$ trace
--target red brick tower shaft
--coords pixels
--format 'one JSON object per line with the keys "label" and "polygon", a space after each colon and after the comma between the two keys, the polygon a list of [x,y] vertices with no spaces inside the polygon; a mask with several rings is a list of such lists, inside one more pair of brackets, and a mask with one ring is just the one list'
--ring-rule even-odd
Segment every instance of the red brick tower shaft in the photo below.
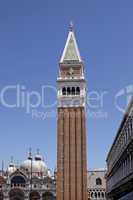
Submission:
{"label": "red brick tower shaft", "polygon": [[86,124],[85,105],[86,89],[86,85],[84,75],[84,67],[80,55],[76,41],[74,32],[71,26],[68,37],[64,51],[61,59],[60,64],[59,76],[57,80],[58,88],[58,110],[57,133],[57,186],[57,200],[87,200],[87,166],[86,143]]}

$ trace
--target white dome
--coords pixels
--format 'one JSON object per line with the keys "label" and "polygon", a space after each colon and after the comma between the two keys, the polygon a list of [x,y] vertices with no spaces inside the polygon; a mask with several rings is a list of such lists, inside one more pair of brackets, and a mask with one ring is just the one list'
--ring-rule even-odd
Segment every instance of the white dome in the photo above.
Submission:
{"label": "white dome", "polygon": [[11,164],[8,166],[7,172],[10,174],[11,174],[16,171],[16,167],[13,163],[9,163]]}
{"label": "white dome", "polygon": [[32,168],[32,172],[35,173],[42,173],[43,175],[47,175],[48,174],[48,170],[46,165],[44,161],[40,160],[36,160],[30,161],[32,160],[28,159],[26,160],[22,163],[20,167],[23,169],[28,170],[26,171],[31,171]]}
{"label": "white dome", "polygon": [[[29,159],[25,160],[20,166],[22,168],[29,171],[31,170],[31,160]],[[33,162],[33,161],[32,160],[32,162]]]}
{"label": "white dome", "polygon": [[37,161],[41,161],[42,160],[43,162],[43,159],[42,155],[38,154],[35,156],[35,160]]}

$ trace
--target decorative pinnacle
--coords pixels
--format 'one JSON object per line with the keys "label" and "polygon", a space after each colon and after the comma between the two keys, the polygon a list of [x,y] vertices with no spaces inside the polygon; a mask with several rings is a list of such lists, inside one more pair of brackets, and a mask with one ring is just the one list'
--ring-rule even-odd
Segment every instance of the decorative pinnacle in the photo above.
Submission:
{"label": "decorative pinnacle", "polygon": [[11,156],[10,162],[13,163],[13,156]]}
{"label": "decorative pinnacle", "polygon": [[33,149],[29,148],[29,154],[28,159],[32,159],[32,150]]}
{"label": "decorative pinnacle", "polygon": [[72,21],[71,20],[69,27],[69,29],[72,33],[74,30],[74,25]]}

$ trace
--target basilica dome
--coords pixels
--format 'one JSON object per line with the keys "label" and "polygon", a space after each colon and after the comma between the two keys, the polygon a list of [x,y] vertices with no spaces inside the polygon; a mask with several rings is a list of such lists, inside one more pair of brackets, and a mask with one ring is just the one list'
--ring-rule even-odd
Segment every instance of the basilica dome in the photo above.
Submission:
{"label": "basilica dome", "polygon": [[15,164],[14,164],[11,162],[8,167],[7,171],[10,175],[11,174],[16,171],[16,167]]}
{"label": "basilica dome", "polygon": [[28,172],[31,172],[31,170],[34,175],[36,174],[38,175],[40,174],[44,176],[47,176],[48,174],[48,170],[47,166],[44,161],[42,156],[39,154],[36,155],[34,161],[31,157],[27,157],[29,158],[23,162],[20,166],[22,169]]}

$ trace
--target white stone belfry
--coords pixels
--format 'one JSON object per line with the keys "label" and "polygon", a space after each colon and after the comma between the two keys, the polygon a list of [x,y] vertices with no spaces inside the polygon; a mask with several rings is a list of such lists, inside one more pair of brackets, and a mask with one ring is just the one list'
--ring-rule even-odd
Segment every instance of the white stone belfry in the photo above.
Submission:
{"label": "white stone belfry", "polygon": [[57,83],[58,95],[57,94],[58,102],[58,107],[78,107],[80,106],[85,107],[86,101],[86,83],[84,73],[84,64],[81,58],[80,54],[76,40],[76,37],[75,37],[73,25],[70,25],[69,31],[67,39],[65,46],[59,65],[59,75],[57,79]]}

